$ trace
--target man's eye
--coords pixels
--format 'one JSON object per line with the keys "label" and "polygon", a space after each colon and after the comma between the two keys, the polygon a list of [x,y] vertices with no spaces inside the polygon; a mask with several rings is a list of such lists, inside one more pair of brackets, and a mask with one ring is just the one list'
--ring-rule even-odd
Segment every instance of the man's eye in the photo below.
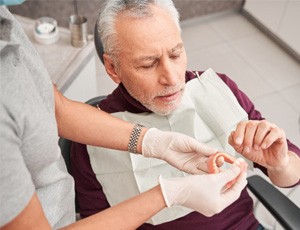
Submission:
{"label": "man's eye", "polygon": [[155,63],[154,63],[150,65],[144,65],[140,67],[144,69],[149,69],[154,67],[155,65]]}
{"label": "man's eye", "polygon": [[170,57],[170,58],[175,60],[181,57],[179,56],[181,55],[173,55],[171,56]]}
{"label": "man's eye", "polygon": [[154,66],[152,65],[148,66],[142,66],[142,68],[147,69],[152,68]]}

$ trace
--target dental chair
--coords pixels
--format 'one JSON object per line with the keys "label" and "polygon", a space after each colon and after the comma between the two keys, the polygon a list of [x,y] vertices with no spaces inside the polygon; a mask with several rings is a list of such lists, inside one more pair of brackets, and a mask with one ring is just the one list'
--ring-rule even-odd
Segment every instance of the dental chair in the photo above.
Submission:
{"label": "dental chair", "polygon": [[[247,178],[248,182],[247,188],[256,198],[269,212],[277,221],[284,229],[291,230],[300,230],[300,210],[298,206],[294,203],[285,195],[281,192],[274,186],[266,180],[260,175],[252,175]],[[70,174],[70,151],[71,141],[60,137],[59,144],[69,172]],[[97,22],[94,29],[94,37],[95,47],[99,57],[102,63],[104,63],[103,56],[104,53],[102,44],[97,32]],[[85,103],[95,106],[102,100],[107,96],[100,96],[91,99]],[[77,202],[75,199],[76,208],[76,212],[79,213],[79,207]],[[299,119],[299,126],[300,124],[300,117]]]}

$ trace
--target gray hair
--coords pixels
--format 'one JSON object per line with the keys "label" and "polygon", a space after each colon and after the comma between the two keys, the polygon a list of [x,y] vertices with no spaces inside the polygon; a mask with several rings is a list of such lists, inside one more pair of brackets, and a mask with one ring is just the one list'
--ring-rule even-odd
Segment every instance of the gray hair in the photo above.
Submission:
{"label": "gray hair", "polygon": [[174,21],[180,31],[179,18],[179,14],[172,1],[173,0],[107,0],[105,3],[101,13],[100,14],[97,21],[97,31],[103,44],[104,52],[110,55],[115,62],[118,59],[116,55],[119,49],[120,49],[120,45],[117,39],[115,27],[116,19],[120,13],[124,13],[131,17],[140,18],[152,16],[152,13],[150,8],[151,4],[158,6],[166,10]]}

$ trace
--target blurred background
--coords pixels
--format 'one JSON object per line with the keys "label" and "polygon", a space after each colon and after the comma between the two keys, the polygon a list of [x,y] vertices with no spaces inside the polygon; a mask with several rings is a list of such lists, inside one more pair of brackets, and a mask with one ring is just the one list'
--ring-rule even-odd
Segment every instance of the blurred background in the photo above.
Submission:
{"label": "blurred background", "polygon": [[[60,26],[64,27],[68,27],[69,16],[74,13],[74,4],[78,3],[77,4],[78,12],[88,18],[89,24],[89,32],[93,34],[93,26],[99,13],[99,11],[104,1],[105,0],[76,0],[78,1],[70,0],[28,0],[21,5],[17,6],[12,6],[8,8],[14,13],[36,19],[43,16],[47,16],[55,18]],[[175,0],[173,1],[180,13],[181,20],[197,17],[231,9],[240,9],[243,4],[243,0]]]}

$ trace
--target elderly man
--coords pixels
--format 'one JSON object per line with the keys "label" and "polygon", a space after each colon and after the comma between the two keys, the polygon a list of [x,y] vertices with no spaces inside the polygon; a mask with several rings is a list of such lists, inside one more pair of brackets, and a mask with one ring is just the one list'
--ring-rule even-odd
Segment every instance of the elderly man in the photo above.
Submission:
{"label": "elderly man", "polygon": [[[187,58],[181,37],[177,11],[171,1],[108,1],[99,18],[99,31],[105,52],[104,57],[106,70],[113,81],[119,84],[116,90],[99,104],[99,108],[125,120],[149,127],[156,127],[163,130],[170,130],[187,134],[208,145],[236,156],[240,155],[267,174],[275,185],[283,187],[292,186],[299,183],[300,150],[286,139],[284,131],[275,125],[265,121],[246,95],[238,89],[237,85],[224,74],[217,74],[211,69],[204,72],[186,70]],[[114,150],[74,144],[72,150],[72,166],[82,218],[116,204],[129,197],[142,192],[157,183],[157,176],[162,175],[161,179],[175,176],[184,176],[184,173],[157,159],[142,159],[134,154],[116,154]],[[239,199],[220,213],[209,218],[190,209],[177,206],[170,207],[149,220],[139,229],[258,229],[262,227],[253,215],[253,203],[245,188]]]}

